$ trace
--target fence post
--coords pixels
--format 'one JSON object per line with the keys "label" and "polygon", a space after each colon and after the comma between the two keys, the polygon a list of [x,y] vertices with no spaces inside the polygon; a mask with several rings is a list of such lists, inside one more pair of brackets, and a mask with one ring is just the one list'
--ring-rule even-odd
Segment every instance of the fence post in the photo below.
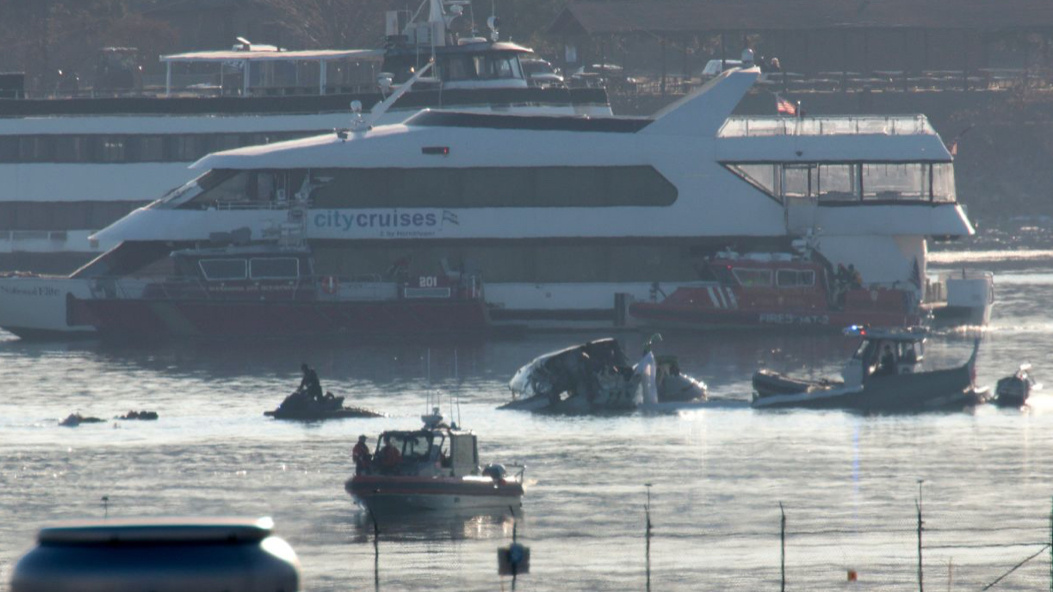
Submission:
{"label": "fence post", "polygon": [[646,544],[645,548],[646,572],[646,588],[647,592],[651,592],[651,565],[650,556],[652,532],[652,525],[650,517],[651,487],[652,483],[646,483],[647,501],[645,507],[646,524],[645,525],[645,536]]}
{"label": "fence post", "polygon": [[781,517],[780,524],[781,569],[781,584],[780,588],[781,592],[785,592],[786,577],[785,568],[785,536],[786,518],[784,510],[783,503],[779,501],[780,513]]}
{"label": "fence post", "polygon": [[918,497],[916,498],[917,520],[917,540],[918,562],[917,570],[918,572],[918,580],[919,592],[924,592],[923,581],[923,566],[922,543],[923,522],[922,515],[922,488],[923,480],[918,480]]}

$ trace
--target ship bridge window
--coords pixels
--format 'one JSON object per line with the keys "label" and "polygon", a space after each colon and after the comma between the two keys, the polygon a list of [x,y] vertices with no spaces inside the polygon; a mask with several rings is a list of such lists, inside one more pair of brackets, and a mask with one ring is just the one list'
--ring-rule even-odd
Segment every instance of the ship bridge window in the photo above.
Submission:
{"label": "ship bridge window", "polygon": [[217,169],[209,172],[197,181],[202,188],[202,192],[181,206],[188,209],[231,208],[259,208],[286,201],[304,188],[305,171],[301,170],[286,171],[276,170],[242,170]]}
{"label": "ship bridge window", "polygon": [[776,182],[779,169],[778,165],[765,163],[763,164],[730,164],[726,166],[735,173],[754,186],[771,196],[775,196],[779,193],[776,188]]}
{"label": "ship bridge window", "polygon": [[740,285],[744,287],[771,287],[772,283],[772,271],[768,269],[733,268],[732,272]]}
{"label": "ship bridge window", "polygon": [[931,185],[932,199],[937,202],[948,202],[952,203],[956,201],[956,194],[953,163],[936,163],[931,166]]}
{"label": "ship bridge window", "polygon": [[251,258],[249,264],[249,271],[251,279],[296,279],[299,275],[299,259],[292,257],[286,257],[284,258]]}
{"label": "ship bridge window", "polygon": [[404,461],[424,461],[428,459],[428,455],[431,445],[430,438],[422,434],[418,435],[405,437],[404,442],[404,446],[402,452]]}
{"label": "ship bridge window", "polygon": [[788,198],[814,198],[821,204],[830,204],[860,202],[934,202],[955,203],[956,197],[952,163],[910,163],[872,162],[868,163],[723,163],[731,172],[778,201],[783,202]]}
{"label": "ship bridge window", "polygon": [[866,163],[861,165],[861,177],[862,195],[864,200],[896,201],[902,200],[915,201],[929,199],[928,165],[917,163]]}
{"label": "ship bridge window", "polygon": [[813,197],[816,183],[816,166],[807,164],[783,165],[782,188],[782,196],[800,198]]}
{"label": "ship bridge window", "polygon": [[675,186],[651,166],[625,166],[621,167],[501,167],[382,169],[328,169],[311,171],[312,201],[316,208],[443,208],[668,206],[675,202],[678,194]]}
{"label": "ship bridge window", "polygon": [[789,288],[810,287],[815,284],[815,274],[814,270],[779,269],[776,274],[776,282],[778,287],[783,288]]}
{"label": "ship bridge window", "polygon": [[500,54],[483,54],[481,55],[472,56],[472,60],[475,77],[479,79],[500,79],[523,78],[517,55],[511,54],[506,55]]}
{"label": "ship bridge window", "polygon": [[206,280],[212,281],[235,280],[244,280],[247,276],[247,269],[246,260],[242,259],[213,259],[199,261],[199,266]]}
{"label": "ship bridge window", "polygon": [[857,166],[853,164],[823,164],[818,167],[818,189],[817,194],[819,202],[833,202],[854,201],[858,200]]}

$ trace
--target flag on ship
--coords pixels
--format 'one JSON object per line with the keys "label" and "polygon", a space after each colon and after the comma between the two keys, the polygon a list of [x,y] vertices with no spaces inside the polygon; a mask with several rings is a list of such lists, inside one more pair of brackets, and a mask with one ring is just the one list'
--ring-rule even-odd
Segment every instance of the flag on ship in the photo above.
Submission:
{"label": "flag on ship", "polygon": [[776,104],[776,109],[778,114],[784,115],[797,116],[797,106],[792,102],[782,97],[777,93],[775,94]]}

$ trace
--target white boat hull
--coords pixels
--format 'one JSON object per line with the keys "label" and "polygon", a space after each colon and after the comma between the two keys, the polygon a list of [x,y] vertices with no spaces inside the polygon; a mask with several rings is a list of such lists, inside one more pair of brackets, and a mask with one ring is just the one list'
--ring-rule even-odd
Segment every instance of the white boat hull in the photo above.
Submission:
{"label": "white boat hull", "polygon": [[0,327],[23,337],[68,337],[89,336],[94,333],[94,327],[87,325],[72,325],[68,323],[67,304],[70,297],[85,298],[91,297],[90,280],[40,276],[9,276],[0,278]]}

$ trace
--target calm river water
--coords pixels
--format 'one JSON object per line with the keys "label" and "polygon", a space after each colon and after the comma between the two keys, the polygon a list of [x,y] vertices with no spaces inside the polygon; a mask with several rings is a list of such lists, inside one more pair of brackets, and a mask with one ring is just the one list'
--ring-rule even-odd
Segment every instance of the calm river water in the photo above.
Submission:
{"label": "calm river water", "polygon": [[[351,472],[350,449],[358,435],[417,426],[429,392],[458,396],[462,424],[479,433],[482,461],[525,462],[530,483],[517,533],[532,550],[532,571],[517,582],[521,590],[624,590],[645,588],[644,483],[652,483],[652,588],[656,590],[773,590],[779,583],[779,504],[786,510],[786,576],[790,589],[876,590],[917,588],[916,499],[923,479],[925,584],[932,589],[979,590],[1049,542],[1053,468],[1053,397],[1040,390],[1027,411],[985,408],[961,413],[866,417],[842,412],[756,412],[748,407],[751,373],[761,365],[818,376],[836,372],[855,344],[839,336],[727,333],[666,336],[659,352],[678,354],[683,370],[708,382],[713,402],[707,409],[678,415],[557,418],[494,409],[508,399],[507,381],[517,367],[544,352],[602,335],[546,335],[466,347],[247,344],[114,347],[91,343],[35,344],[0,333],[0,586],[6,587],[16,558],[32,546],[37,528],[49,520],[102,516],[101,496],[110,497],[110,515],[269,515],[302,559],[305,590],[360,590],[374,587],[373,531],[342,487]],[[380,590],[417,590],[440,585],[455,590],[497,590],[510,585],[496,574],[496,549],[511,541],[512,520],[498,517],[411,519],[382,525],[379,567]],[[978,382],[991,385],[1024,361],[1033,362],[1038,381],[1053,379],[1053,252],[1027,251],[1013,253],[938,253],[937,264],[950,269],[966,265],[996,270],[998,301],[979,356]],[[347,420],[307,425],[277,422],[262,416],[297,384],[300,361],[316,365],[325,388],[388,414],[386,419]],[[995,590],[1034,590],[1050,586],[1048,549],[1004,579]],[[971,337],[951,332],[933,337],[927,346],[928,365],[957,365],[970,354]],[[159,422],[113,422],[63,429],[56,422],[73,411],[110,418],[129,409],[157,410]],[[628,352],[638,352],[643,335],[619,335]],[[859,581],[847,583],[847,570],[856,570]]]}

